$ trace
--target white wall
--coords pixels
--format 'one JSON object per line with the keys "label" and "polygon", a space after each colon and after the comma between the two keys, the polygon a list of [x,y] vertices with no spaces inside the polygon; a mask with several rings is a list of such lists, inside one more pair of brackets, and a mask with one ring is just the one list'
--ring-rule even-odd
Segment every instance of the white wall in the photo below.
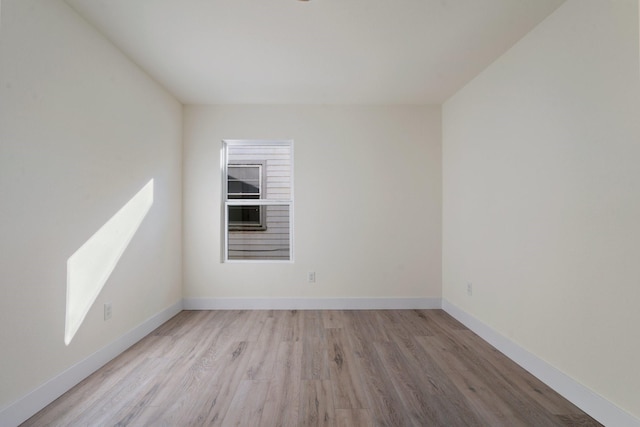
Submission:
{"label": "white wall", "polygon": [[[61,372],[105,346],[181,298],[181,105],[100,36],[64,3],[57,0],[3,0],[0,38],[0,330],[0,408],[5,407]],[[155,182],[154,204],[70,345],[64,345],[66,260],[102,225],[151,179]],[[113,302],[113,319],[103,322],[103,303]]]}
{"label": "white wall", "polygon": [[[637,327],[640,323],[640,166],[640,99],[637,1],[570,0],[443,106],[443,297],[636,417],[640,417],[640,368],[640,342]],[[466,282],[473,282],[473,296],[466,295]]]}
{"label": "white wall", "polygon": [[[205,107],[191,106],[185,108],[184,195],[184,298],[368,298],[403,297],[410,298],[441,297],[441,184],[440,107],[280,106],[223,106]],[[294,264],[221,264],[220,202],[221,180],[219,155],[222,139],[294,139]],[[305,283],[308,270],[317,272],[317,283]]]}

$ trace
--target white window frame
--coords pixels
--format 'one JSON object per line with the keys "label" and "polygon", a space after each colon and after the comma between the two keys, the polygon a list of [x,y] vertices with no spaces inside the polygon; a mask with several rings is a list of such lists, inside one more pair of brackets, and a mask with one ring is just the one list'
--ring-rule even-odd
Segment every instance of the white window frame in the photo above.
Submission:
{"label": "white window frame", "polygon": [[[294,145],[293,140],[239,140],[227,139],[222,141],[220,161],[222,192],[221,214],[222,248],[222,263],[294,263],[294,199]],[[260,199],[228,199],[228,185],[227,181],[228,173],[227,166],[229,165],[228,156],[228,147],[233,146],[286,146],[290,147],[291,164],[290,199],[280,199],[270,200],[262,198]],[[257,205],[262,206],[275,205],[288,206],[289,212],[289,259],[285,260],[247,259],[248,260],[233,259],[229,259],[228,255],[229,239],[229,229],[228,206],[240,206],[246,205],[253,206]],[[264,187],[261,194],[267,194],[266,182],[263,182]]]}

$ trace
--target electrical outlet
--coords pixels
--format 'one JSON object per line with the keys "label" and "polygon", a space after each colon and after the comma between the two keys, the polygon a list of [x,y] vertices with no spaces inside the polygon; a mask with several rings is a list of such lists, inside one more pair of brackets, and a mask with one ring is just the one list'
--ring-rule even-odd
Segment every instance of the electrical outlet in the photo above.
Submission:
{"label": "electrical outlet", "polygon": [[470,296],[472,296],[473,292],[473,286],[471,282],[467,282],[467,294]]}
{"label": "electrical outlet", "polygon": [[309,283],[315,283],[316,281],[316,273],[314,272],[308,272],[307,277],[308,284]]}
{"label": "electrical outlet", "polygon": [[112,303],[105,303],[104,306],[104,320],[106,321],[112,318]]}

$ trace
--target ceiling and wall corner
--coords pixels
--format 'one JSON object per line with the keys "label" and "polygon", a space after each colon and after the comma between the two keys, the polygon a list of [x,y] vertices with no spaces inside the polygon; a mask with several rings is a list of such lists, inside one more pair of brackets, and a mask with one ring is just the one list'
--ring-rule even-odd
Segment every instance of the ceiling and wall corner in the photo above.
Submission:
{"label": "ceiling and wall corner", "polygon": [[232,0],[210,1],[188,0],[158,2],[119,0],[66,0],[74,9],[146,71],[185,104],[440,104],[492,62],[559,6],[564,0],[476,0],[454,1],[448,0],[344,1],[334,0],[296,1]]}

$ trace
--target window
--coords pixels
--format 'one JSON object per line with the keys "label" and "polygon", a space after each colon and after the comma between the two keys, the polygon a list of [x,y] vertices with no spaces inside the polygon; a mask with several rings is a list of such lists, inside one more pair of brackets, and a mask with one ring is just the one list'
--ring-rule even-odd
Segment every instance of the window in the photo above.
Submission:
{"label": "window", "polygon": [[292,261],[293,189],[293,141],[270,141],[224,140],[222,151],[223,205],[223,261]]}
{"label": "window", "polygon": [[[262,164],[229,164],[227,168],[227,191],[228,199],[240,199],[245,200],[258,199],[262,199],[263,193],[263,177],[262,172],[264,168]],[[266,229],[265,215],[265,210],[259,205],[229,206],[229,226],[231,230],[236,231],[245,230],[262,231]]]}

